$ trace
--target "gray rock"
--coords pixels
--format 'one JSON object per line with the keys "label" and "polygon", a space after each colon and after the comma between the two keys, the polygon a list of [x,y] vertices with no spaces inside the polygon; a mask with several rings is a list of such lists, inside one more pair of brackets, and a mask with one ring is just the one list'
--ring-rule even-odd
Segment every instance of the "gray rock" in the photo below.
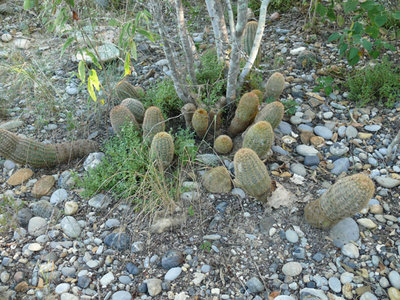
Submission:
{"label": "gray rock", "polygon": [[290,229],[285,232],[286,239],[291,243],[297,243],[299,240],[298,234],[293,230]]}
{"label": "gray rock", "polygon": [[181,274],[182,270],[182,268],[180,267],[176,267],[169,269],[167,273],[165,275],[164,279],[169,281],[173,281],[174,280]]}
{"label": "gray rock", "polygon": [[11,130],[21,127],[24,123],[23,121],[19,120],[13,120],[0,124],[0,129]]}
{"label": "gray rock", "polygon": [[170,250],[162,257],[161,264],[163,268],[168,270],[172,268],[180,266],[183,262],[184,259],[183,254],[181,251],[174,250]]}
{"label": "gray rock", "polygon": [[162,289],[161,285],[162,283],[161,279],[153,278],[151,279],[147,279],[145,282],[147,286],[147,291],[149,295],[153,297],[156,296],[161,293]]}
{"label": "gray rock", "polygon": [[313,156],[317,154],[318,152],[319,151],[314,148],[315,147],[309,146],[302,144],[303,145],[298,145],[296,148],[297,153],[298,153],[303,156]]}
{"label": "gray rock", "polygon": [[390,272],[388,276],[390,282],[392,286],[399,290],[400,290],[400,275],[396,270],[395,272],[394,270]]}
{"label": "gray rock", "polygon": [[368,163],[371,164],[371,165],[376,167],[378,165],[378,161],[374,158],[370,156],[369,158],[368,156]]}
{"label": "gray rock", "polygon": [[383,176],[379,176],[375,178],[375,179],[380,186],[387,188],[393,188],[400,185],[400,180],[395,179],[390,177]]}
{"label": "gray rock", "polygon": [[357,223],[351,218],[345,218],[338,223],[330,229],[330,233],[329,235],[332,240],[333,240],[333,244],[337,247],[341,248],[345,244],[349,243],[351,241],[357,241],[359,238],[359,227]]}
{"label": "gray rock", "polygon": [[88,287],[91,281],[91,280],[88,276],[84,275],[83,276],[79,276],[78,279],[77,285],[81,288],[85,289],[86,288]]}
{"label": "gray rock", "polygon": [[319,165],[320,161],[319,157],[316,155],[312,155],[314,156],[305,156],[304,161],[304,165],[308,166],[312,166]]}
{"label": "gray rock", "polygon": [[339,137],[343,138],[346,134],[346,128],[347,130],[346,126],[343,126],[343,125],[339,127],[337,131],[339,136]]}
{"label": "gray rock", "polygon": [[240,188],[235,188],[233,189],[232,189],[231,193],[232,195],[236,195],[240,197],[242,199],[244,199],[246,196],[244,191]]}
{"label": "gray rock", "polygon": [[290,296],[284,295],[280,295],[276,297],[275,296],[274,300],[296,300],[296,299]]}
{"label": "gray rock", "polygon": [[341,156],[348,152],[349,150],[350,149],[341,143],[334,143],[330,148],[330,153],[337,156]]}
{"label": "gray rock", "polygon": [[334,108],[338,109],[343,110],[347,109],[347,107],[343,105],[333,102],[330,102],[330,105]]}
{"label": "gray rock", "polygon": [[70,288],[70,284],[68,283],[61,283],[56,286],[55,291],[58,294],[62,294],[68,292]]}
{"label": "gray rock", "polygon": [[256,277],[253,277],[247,281],[246,284],[247,287],[251,293],[258,293],[263,291],[264,290],[264,286],[262,282]]}
{"label": "gray rock", "polygon": [[292,131],[291,125],[288,123],[284,121],[281,121],[279,125],[278,126],[278,130],[282,133],[286,135],[289,135]]}
{"label": "gray rock", "polygon": [[5,169],[10,170],[14,169],[16,166],[14,162],[10,160],[5,160],[3,165]]}
{"label": "gray rock", "polygon": [[358,247],[351,243],[348,243],[344,245],[341,250],[342,250],[343,255],[344,255],[351,258],[358,258],[359,256],[359,252]]}
{"label": "gray rock", "polygon": [[131,300],[132,298],[131,294],[129,292],[125,291],[118,291],[116,292],[112,295],[111,300]]}
{"label": "gray rock", "polygon": [[61,293],[60,300],[79,300],[79,297],[73,294],[69,293],[63,293],[62,295]]}
{"label": "gray rock", "polygon": [[291,165],[290,168],[291,171],[296,174],[304,177],[307,175],[307,172],[303,164],[297,163],[295,163]]}
{"label": "gray rock", "polygon": [[115,278],[112,272],[109,272],[103,276],[100,280],[100,283],[103,287],[108,285],[112,282],[113,282]]}
{"label": "gray rock", "polygon": [[126,233],[122,232],[114,232],[109,234],[104,238],[104,242],[107,246],[117,250],[122,251],[129,249],[130,243],[130,239],[128,235]]}
{"label": "gray rock", "polygon": [[119,277],[119,282],[123,284],[127,284],[126,285],[131,283],[132,281],[130,277],[125,275],[123,275]]}
{"label": "gray rock", "polygon": [[119,227],[120,225],[120,221],[117,219],[108,219],[105,223],[105,227],[110,229],[112,228]]}
{"label": "gray rock", "polygon": [[303,121],[304,120],[300,117],[298,116],[293,115],[295,116],[291,116],[290,121],[293,125],[298,125],[302,123]]}
{"label": "gray rock", "polygon": [[313,128],[311,126],[304,124],[300,124],[298,127],[299,130],[302,131],[306,131],[313,132]]}
{"label": "gray rock", "polygon": [[282,268],[282,272],[287,276],[289,276],[293,277],[299,275],[302,271],[302,267],[300,263],[296,262],[289,262],[285,264],[284,264]]}
{"label": "gray rock", "polygon": [[360,300],[378,300],[378,299],[375,295],[370,292],[365,292],[364,295],[363,293],[359,299]]}
{"label": "gray rock", "polygon": [[34,217],[30,219],[28,225],[28,233],[33,236],[36,237],[37,237],[46,233],[47,227],[47,220],[41,217]]}
{"label": "gray rock", "polygon": [[64,276],[69,277],[75,277],[76,275],[76,269],[73,267],[63,267],[61,270],[61,272]]}
{"label": "gray rock", "polygon": [[81,232],[81,228],[79,224],[74,217],[70,216],[66,216],[61,220],[60,224],[63,231],[68,237],[72,238],[76,238],[80,236]]}
{"label": "gray rock", "polygon": [[79,93],[77,92],[79,92],[77,87],[73,86],[68,86],[65,91],[67,91],[65,92],[69,95],[75,95]]}
{"label": "gray rock", "polygon": [[88,201],[88,205],[97,209],[104,209],[108,207],[111,203],[111,199],[106,195],[102,194],[97,194]]}
{"label": "gray rock", "polygon": [[87,171],[94,168],[100,164],[104,158],[105,154],[101,152],[93,152],[95,153],[90,153],[84,162],[84,164],[83,165],[85,170]]}
{"label": "gray rock", "polygon": [[301,290],[300,291],[300,300],[328,300],[328,298],[322,290],[320,290],[309,288],[305,288]]}
{"label": "gray rock", "polygon": [[279,146],[273,145],[271,148],[273,151],[274,152],[284,156],[288,155],[289,153],[281,147]]}
{"label": "gray rock", "polygon": [[338,175],[344,172],[346,173],[350,166],[350,162],[348,158],[347,157],[345,158],[341,158],[334,161],[334,167],[331,171],[332,174]]}
{"label": "gray rock", "polygon": [[333,134],[333,132],[328,128],[324,126],[316,126],[314,129],[314,133],[319,136],[323,137],[323,138],[328,140],[332,138]]}
{"label": "gray rock", "polygon": [[358,132],[356,128],[350,125],[350,126],[347,127],[345,133],[346,135],[349,139],[356,138],[358,134]]}
{"label": "gray rock", "polygon": [[212,154],[200,154],[196,156],[196,160],[208,166],[217,166],[221,164],[222,162],[218,155]]}
{"label": "gray rock", "polygon": [[364,129],[370,132],[376,132],[380,130],[381,128],[381,126],[379,125],[367,125],[363,127],[365,128]]}
{"label": "gray rock", "polygon": [[338,293],[342,292],[341,291],[341,283],[339,279],[335,277],[330,277],[332,278],[329,278],[328,282],[329,286],[333,292]]}
{"label": "gray rock", "polygon": [[331,119],[333,116],[333,112],[330,111],[328,112],[323,113],[323,118],[326,119]]}
{"label": "gray rock", "polygon": [[50,219],[53,214],[57,217],[59,212],[58,209],[51,205],[48,201],[44,200],[41,200],[36,202],[32,205],[32,211],[35,216],[38,216],[46,219]]}
{"label": "gray rock", "polygon": [[52,205],[56,205],[64,201],[68,198],[68,194],[66,190],[62,188],[63,189],[58,189],[52,193],[50,200],[50,202]]}
{"label": "gray rock", "polygon": [[33,216],[32,211],[28,208],[23,208],[19,210],[17,214],[17,219],[19,224],[24,227],[28,225],[29,221],[32,217]]}

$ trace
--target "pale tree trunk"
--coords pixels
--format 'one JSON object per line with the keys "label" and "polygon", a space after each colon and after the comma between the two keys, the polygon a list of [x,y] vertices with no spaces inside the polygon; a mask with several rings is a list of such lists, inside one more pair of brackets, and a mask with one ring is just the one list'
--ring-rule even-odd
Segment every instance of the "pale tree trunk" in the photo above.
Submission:
{"label": "pale tree trunk", "polygon": [[[178,63],[179,61],[176,54],[167,37],[167,34],[165,30],[166,27],[161,9],[162,9],[162,1],[151,0],[150,3],[151,12],[158,27],[159,33],[162,41],[164,53],[168,62],[168,65],[171,72],[171,78],[173,82],[176,92],[179,98],[186,103],[193,103],[194,101],[188,88],[186,82],[186,77],[185,68],[181,68]],[[181,70],[182,72],[178,71]]]}
{"label": "pale tree trunk", "polygon": [[185,56],[186,64],[187,71],[191,80],[192,84],[196,85],[197,83],[195,74],[194,61],[194,57],[187,30],[184,17],[184,11],[183,6],[181,0],[175,0],[175,6],[177,17],[178,25],[178,29],[182,47]]}
{"label": "pale tree trunk", "polygon": [[240,52],[242,35],[247,21],[247,16],[248,0],[238,0],[237,8],[237,22],[234,35],[232,35],[233,38],[231,42],[232,47],[227,82],[227,91],[226,95],[227,103],[231,103],[235,100],[236,96],[236,92],[238,76],[240,69],[240,60],[241,54]]}
{"label": "pale tree trunk", "polygon": [[258,25],[257,30],[252,48],[251,52],[245,66],[242,71],[239,77],[239,80],[237,86],[237,90],[240,90],[246,77],[250,71],[253,65],[259,51],[264,30],[266,18],[267,10],[268,6],[271,1],[272,0],[262,0],[262,5],[261,3]]}
{"label": "pale tree trunk", "polygon": [[214,34],[215,40],[216,45],[217,55],[220,60],[226,61],[228,56],[227,52],[229,45],[229,40],[223,12],[223,8],[220,0],[206,0],[207,9],[210,16]]}

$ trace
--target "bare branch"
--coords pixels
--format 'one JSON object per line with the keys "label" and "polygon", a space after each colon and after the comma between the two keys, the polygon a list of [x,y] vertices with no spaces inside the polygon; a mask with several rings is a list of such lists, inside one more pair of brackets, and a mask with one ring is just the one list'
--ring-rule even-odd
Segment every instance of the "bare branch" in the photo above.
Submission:
{"label": "bare branch", "polygon": [[235,23],[234,18],[233,11],[232,7],[231,2],[230,0],[225,0],[227,8],[229,21],[229,24],[231,32],[231,40],[233,41],[235,34],[236,30],[235,29]]}

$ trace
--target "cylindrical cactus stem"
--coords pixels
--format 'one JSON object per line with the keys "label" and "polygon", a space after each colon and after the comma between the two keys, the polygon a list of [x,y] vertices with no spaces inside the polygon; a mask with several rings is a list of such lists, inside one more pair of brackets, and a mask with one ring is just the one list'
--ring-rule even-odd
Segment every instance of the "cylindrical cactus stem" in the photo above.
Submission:
{"label": "cylindrical cactus stem", "polygon": [[151,142],[155,134],[165,131],[165,121],[161,111],[158,107],[154,106],[151,106],[146,110],[142,126],[143,130],[143,139],[147,141]]}
{"label": "cylindrical cactus stem", "polygon": [[[246,25],[244,30],[243,37],[243,42],[242,40],[243,48],[244,52],[249,56],[253,47],[254,41],[256,34],[258,25],[258,21],[249,21]],[[261,52],[259,48],[256,59],[254,62],[254,67],[258,67],[261,61]]]}
{"label": "cylindrical cactus stem", "polygon": [[222,154],[226,154],[230,152],[231,152],[232,148],[233,148],[233,144],[232,140],[229,136],[225,135],[221,135],[217,137],[214,142],[214,148],[217,153]]}
{"label": "cylindrical cactus stem", "polygon": [[216,108],[212,108],[209,112],[209,122],[208,126],[211,130],[212,132],[216,132],[221,128],[222,124],[222,111]]}
{"label": "cylindrical cactus stem", "polygon": [[243,140],[243,148],[249,148],[256,152],[259,157],[262,158],[266,155],[271,148],[274,139],[274,135],[272,127],[269,122],[264,121],[260,121],[253,125],[252,125],[246,133]]}
{"label": "cylindrical cactus stem", "polygon": [[32,165],[30,166],[41,168],[52,167],[58,164],[66,163],[70,160],[82,157],[94,152],[98,151],[98,145],[96,142],[89,140],[80,140],[58,144],[44,144],[34,140],[27,138],[20,137],[4,129],[0,129],[0,155],[17,163]]}
{"label": "cylindrical cactus stem", "polygon": [[134,116],[131,112],[126,106],[118,105],[114,107],[113,107],[110,112],[110,121],[113,129],[116,134],[120,134],[121,130],[123,126],[129,124],[133,124],[135,128],[139,129],[139,125]]}
{"label": "cylindrical cactus stem", "polygon": [[311,225],[323,229],[327,229],[331,227],[341,220],[352,216],[366,206],[369,201],[373,196],[375,191],[375,187],[373,182],[366,174],[356,174],[339,179],[335,184],[334,184],[318,199],[306,205],[304,210],[305,220]]}
{"label": "cylindrical cactus stem", "polygon": [[219,166],[206,171],[203,177],[203,185],[207,191],[211,192],[212,193],[228,193],[231,191],[232,185],[230,175],[228,170],[223,166]]}
{"label": "cylindrical cactus stem", "polygon": [[199,108],[194,112],[192,120],[192,125],[197,135],[201,138],[202,138],[206,135],[208,127],[209,119],[209,117],[207,111],[201,108]]}
{"label": "cylindrical cactus stem", "polygon": [[269,98],[273,98],[277,100],[279,98],[283,91],[285,87],[285,81],[284,77],[281,73],[277,72],[274,72],[268,80],[265,87],[264,99]]}
{"label": "cylindrical cactus stem", "polygon": [[166,132],[158,132],[154,137],[151,144],[150,152],[150,156],[153,161],[157,161],[157,163],[161,164],[164,168],[168,166],[172,163],[174,155],[174,144],[172,136]]}
{"label": "cylindrical cactus stem", "polygon": [[255,118],[255,122],[264,121],[266,121],[270,123],[273,129],[277,128],[279,124],[282,120],[284,113],[284,106],[281,102],[277,101],[276,101],[266,105],[257,115]]}
{"label": "cylindrical cactus stem", "polygon": [[258,89],[255,89],[250,92],[257,94],[256,95],[258,96],[260,103],[262,102],[263,98],[263,93],[262,91]]}
{"label": "cylindrical cactus stem", "polygon": [[234,159],[235,182],[242,188],[250,195],[261,201],[266,201],[268,197],[271,193],[271,180],[268,173],[267,168],[254,151],[248,148],[242,148],[235,154]]}
{"label": "cylindrical cactus stem", "polygon": [[190,128],[191,126],[192,119],[193,115],[196,110],[196,106],[192,103],[187,103],[181,108],[181,112],[183,115],[185,120],[186,128]]}
{"label": "cylindrical cactus stem", "polygon": [[135,118],[139,123],[142,123],[143,121],[145,110],[144,106],[143,105],[139,100],[131,98],[127,98],[123,100],[120,105],[128,108]]}
{"label": "cylindrical cactus stem", "polygon": [[244,131],[247,127],[254,119],[258,111],[259,103],[258,96],[254,93],[250,92],[243,95],[240,100],[238,104],[237,108],[235,112],[235,115],[228,129],[229,135],[234,136]]}
{"label": "cylindrical cactus stem", "polygon": [[145,96],[145,92],[143,88],[138,86],[134,86],[127,81],[128,80],[124,79],[117,84],[114,90],[116,97],[119,101],[121,101],[127,98],[141,99]]}

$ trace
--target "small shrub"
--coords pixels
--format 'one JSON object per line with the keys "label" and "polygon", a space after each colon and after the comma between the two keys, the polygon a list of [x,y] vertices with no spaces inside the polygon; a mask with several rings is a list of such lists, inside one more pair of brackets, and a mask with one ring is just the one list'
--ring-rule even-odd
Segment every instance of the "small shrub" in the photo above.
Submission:
{"label": "small shrub", "polygon": [[362,106],[371,103],[378,102],[385,105],[387,107],[393,107],[395,103],[400,98],[400,70],[397,66],[395,66],[385,58],[382,62],[372,66],[368,66],[362,69],[357,70],[353,75],[347,78],[347,83],[349,90],[351,99],[357,102],[358,105]]}
{"label": "small shrub", "polygon": [[1,232],[5,233],[8,230],[12,228],[14,229],[16,228],[18,224],[16,218],[15,220],[15,216],[17,213],[22,207],[21,202],[15,200],[14,198],[5,196],[1,196],[0,203],[0,234]]}

